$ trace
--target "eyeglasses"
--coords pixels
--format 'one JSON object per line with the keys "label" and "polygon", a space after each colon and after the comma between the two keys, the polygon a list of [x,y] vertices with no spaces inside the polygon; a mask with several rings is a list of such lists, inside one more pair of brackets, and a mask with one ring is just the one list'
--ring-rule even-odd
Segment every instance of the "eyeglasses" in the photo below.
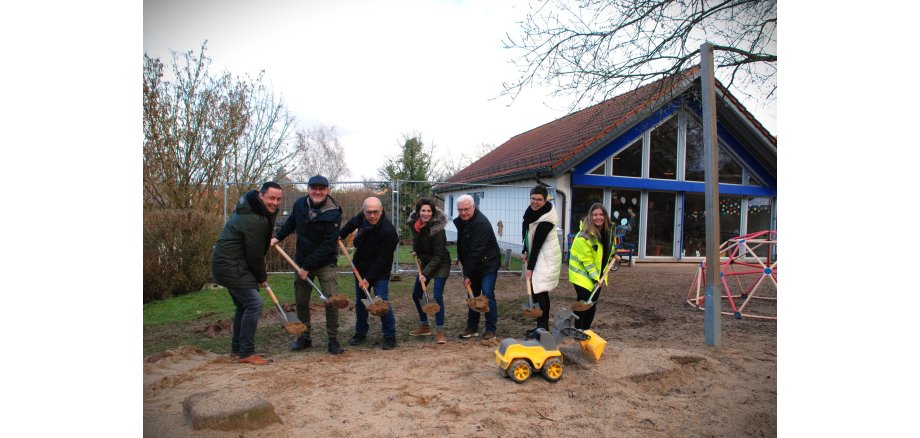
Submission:
{"label": "eyeglasses", "polygon": [[379,215],[383,212],[380,210],[366,210],[365,213],[367,215]]}

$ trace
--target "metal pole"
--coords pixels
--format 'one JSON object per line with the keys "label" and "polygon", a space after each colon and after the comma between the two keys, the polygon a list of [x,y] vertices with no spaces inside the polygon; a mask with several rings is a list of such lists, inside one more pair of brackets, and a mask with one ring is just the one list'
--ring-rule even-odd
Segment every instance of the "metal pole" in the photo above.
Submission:
{"label": "metal pole", "polygon": [[223,221],[226,225],[227,219],[227,206],[228,188],[228,184],[226,180],[224,181],[223,200]]}
{"label": "metal pole", "polygon": [[721,296],[719,242],[719,224],[718,151],[716,119],[713,47],[711,43],[705,43],[700,46],[701,58],[702,120],[705,164],[705,182],[706,276],[705,299],[705,343],[710,346],[718,346],[721,342]]}

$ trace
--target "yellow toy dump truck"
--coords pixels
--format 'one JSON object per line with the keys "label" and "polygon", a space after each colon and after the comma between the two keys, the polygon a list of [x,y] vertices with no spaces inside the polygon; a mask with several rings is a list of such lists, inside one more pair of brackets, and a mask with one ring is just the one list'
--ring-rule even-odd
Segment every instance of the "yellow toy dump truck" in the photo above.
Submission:
{"label": "yellow toy dump truck", "polygon": [[511,338],[504,339],[495,352],[495,359],[503,373],[517,383],[522,383],[528,379],[535,370],[540,371],[546,380],[555,382],[561,379],[564,370],[562,353],[558,349],[558,343],[565,337],[571,337],[579,341],[581,349],[596,362],[598,362],[606,344],[605,340],[591,330],[581,330],[574,327],[574,321],[579,318],[569,309],[564,307],[556,314],[555,323],[551,332],[544,329],[537,329],[535,335],[537,339],[519,340]]}

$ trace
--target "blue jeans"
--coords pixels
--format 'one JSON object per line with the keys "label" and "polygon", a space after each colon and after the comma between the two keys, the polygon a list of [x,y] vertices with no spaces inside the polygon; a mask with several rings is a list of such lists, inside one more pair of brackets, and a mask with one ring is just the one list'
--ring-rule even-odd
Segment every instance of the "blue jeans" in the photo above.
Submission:
{"label": "blue jeans", "polygon": [[[368,313],[364,303],[360,300],[368,298],[358,284],[357,278],[355,280],[356,302],[355,306],[356,316],[355,332],[358,334],[366,335],[369,329],[368,321]],[[395,317],[391,305],[386,313],[381,317],[382,323],[382,333],[385,338],[396,338],[396,324]],[[389,278],[371,282],[368,290],[383,300],[388,301],[388,286]]]}
{"label": "blue jeans", "polygon": [[[439,311],[435,315],[437,330],[443,330],[445,313],[445,308],[443,298],[443,291],[447,278],[434,278],[434,289],[433,294],[435,300],[440,307]],[[412,297],[419,315],[419,318],[422,325],[429,325],[428,316],[422,310],[421,300],[423,299],[423,291],[421,287],[421,283],[417,277],[413,290]]]}
{"label": "blue jeans", "polygon": [[240,358],[245,358],[255,353],[254,338],[259,318],[263,308],[263,301],[259,294],[257,289],[235,288],[227,288],[236,308],[232,324],[232,335],[231,352],[240,354]]}
{"label": "blue jeans", "polygon": [[[489,310],[485,315],[485,331],[495,333],[497,324],[498,312],[494,291],[495,284],[497,279],[497,272],[492,272],[480,278],[470,277],[471,287],[474,298],[484,293],[488,299],[489,305]],[[478,331],[480,317],[480,313],[469,308],[468,313],[467,329]]]}

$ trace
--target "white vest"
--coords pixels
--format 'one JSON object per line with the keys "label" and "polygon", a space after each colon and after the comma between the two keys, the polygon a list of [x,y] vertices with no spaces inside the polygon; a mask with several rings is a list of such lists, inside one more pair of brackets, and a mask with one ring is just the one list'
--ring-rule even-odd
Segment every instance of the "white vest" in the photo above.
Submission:
{"label": "white vest", "polygon": [[[542,222],[548,222],[553,224],[554,228],[547,236],[538,254],[531,281],[533,293],[538,293],[547,292],[555,288],[558,284],[562,257],[561,250],[556,231],[557,219],[556,211],[553,205],[550,210],[538,219],[529,225],[528,236],[528,248],[533,248],[533,237],[537,226]],[[526,262],[523,268],[526,269]]]}

